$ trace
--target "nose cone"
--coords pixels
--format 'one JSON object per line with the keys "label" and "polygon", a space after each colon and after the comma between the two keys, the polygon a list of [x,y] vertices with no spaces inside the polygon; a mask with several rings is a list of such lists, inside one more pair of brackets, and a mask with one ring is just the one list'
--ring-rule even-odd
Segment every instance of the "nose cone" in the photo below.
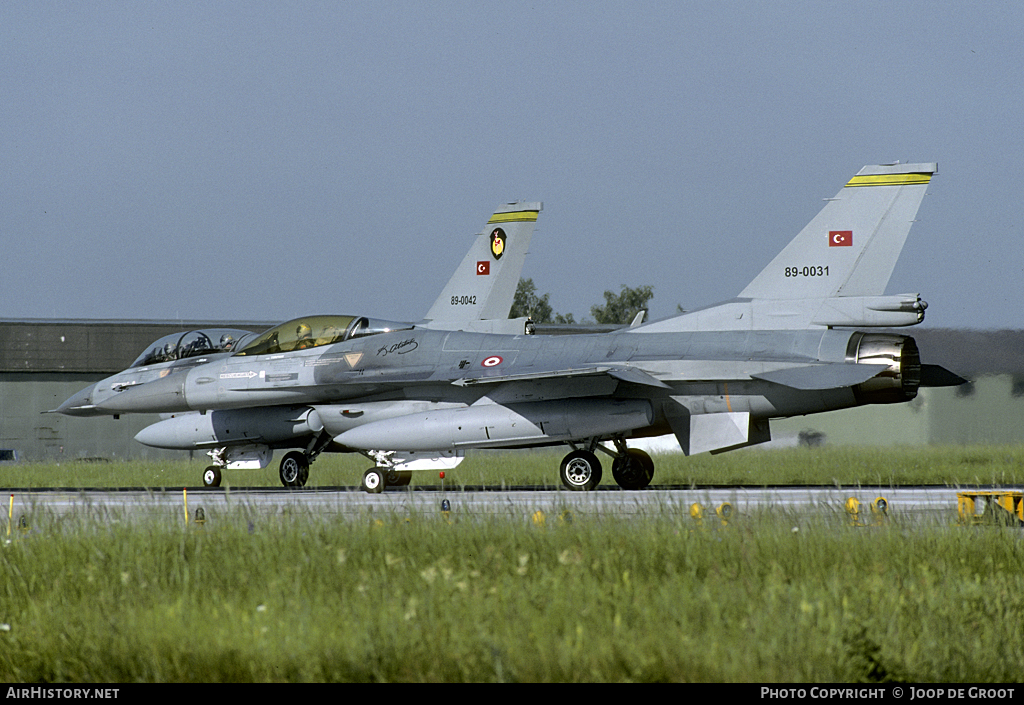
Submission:
{"label": "nose cone", "polygon": [[96,404],[96,408],[107,414],[136,413],[172,413],[190,410],[185,399],[184,384],[187,374],[179,374],[168,376],[151,382],[131,387]]}
{"label": "nose cone", "polygon": [[105,415],[107,412],[97,409],[96,405],[92,401],[95,388],[95,384],[82,390],[72,396],[61,404],[58,408],[53,410],[53,412],[69,416],[84,417]]}

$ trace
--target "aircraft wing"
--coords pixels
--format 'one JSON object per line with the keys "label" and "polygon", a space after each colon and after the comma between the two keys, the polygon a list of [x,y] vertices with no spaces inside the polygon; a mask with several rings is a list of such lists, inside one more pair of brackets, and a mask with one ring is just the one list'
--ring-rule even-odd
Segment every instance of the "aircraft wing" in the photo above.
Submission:
{"label": "aircraft wing", "polygon": [[642,370],[633,367],[615,366],[596,366],[592,367],[574,368],[511,375],[501,375],[472,378],[461,378],[452,383],[458,386],[472,386],[484,384],[496,384],[510,382],[565,379],[582,377],[606,375],[618,380],[643,385],[668,389],[670,387],[653,376]]}
{"label": "aircraft wing", "polygon": [[[864,383],[889,368],[886,364],[818,363],[761,372],[742,373],[738,367],[728,371],[725,367],[707,370],[710,374],[693,375],[684,380],[676,378],[672,381],[705,381],[709,379],[756,379],[802,390],[821,390],[848,387]],[[669,385],[647,372],[636,367],[616,365],[599,365],[590,367],[571,368],[510,375],[496,375],[457,379],[452,384],[464,387],[512,382],[566,379],[599,376],[606,376],[617,380],[656,388],[671,389]],[[947,384],[959,383],[949,378]],[[927,386],[944,386],[938,383]],[[937,373],[934,379],[940,380]]]}
{"label": "aircraft wing", "polygon": [[[851,364],[823,363],[752,374],[751,377],[802,390],[819,390],[840,388],[864,383],[889,367],[885,364]],[[921,364],[920,387],[937,387],[958,386],[968,381],[939,365]]]}
{"label": "aircraft wing", "polygon": [[788,368],[749,375],[754,378],[801,390],[818,390],[833,389],[857,385],[865,382],[887,369],[889,365],[833,363],[824,363]]}

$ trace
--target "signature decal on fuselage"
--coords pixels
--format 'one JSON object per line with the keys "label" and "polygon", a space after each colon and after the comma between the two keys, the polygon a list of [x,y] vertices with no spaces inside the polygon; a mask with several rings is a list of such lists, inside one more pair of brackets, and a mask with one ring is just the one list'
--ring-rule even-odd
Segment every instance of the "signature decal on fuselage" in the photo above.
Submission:
{"label": "signature decal on fuselage", "polygon": [[407,339],[407,340],[387,346],[383,346],[377,350],[377,356],[386,356],[391,353],[406,354],[415,350],[418,346],[418,342],[414,339]]}

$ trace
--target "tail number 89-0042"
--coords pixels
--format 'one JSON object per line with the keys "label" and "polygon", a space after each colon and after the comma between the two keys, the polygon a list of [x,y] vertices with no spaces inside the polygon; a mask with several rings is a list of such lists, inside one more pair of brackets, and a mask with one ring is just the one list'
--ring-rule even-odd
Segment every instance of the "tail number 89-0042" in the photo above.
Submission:
{"label": "tail number 89-0042", "polygon": [[785,267],[785,277],[789,278],[794,277],[820,277],[829,275],[829,270],[828,266],[806,266],[802,267]]}
{"label": "tail number 89-0042", "polygon": [[451,305],[476,305],[476,296],[451,296]]}

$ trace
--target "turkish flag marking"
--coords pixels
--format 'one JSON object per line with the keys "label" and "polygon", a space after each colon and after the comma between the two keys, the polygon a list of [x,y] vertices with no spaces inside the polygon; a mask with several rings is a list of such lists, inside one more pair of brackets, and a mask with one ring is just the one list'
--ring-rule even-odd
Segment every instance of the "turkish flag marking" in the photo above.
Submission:
{"label": "turkish flag marking", "polygon": [[829,247],[852,247],[853,243],[853,231],[829,231]]}
{"label": "turkish flag marking", "polygon": [[477,275],[489,275],[489,261],[477,261]]}

